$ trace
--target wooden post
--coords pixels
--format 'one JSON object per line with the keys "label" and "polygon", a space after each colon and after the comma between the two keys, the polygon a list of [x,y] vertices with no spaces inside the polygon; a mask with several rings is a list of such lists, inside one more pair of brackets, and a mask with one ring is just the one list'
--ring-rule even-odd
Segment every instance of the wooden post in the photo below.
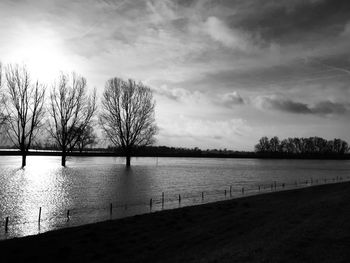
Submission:
{"label": "wooden post", "polygon": [[286,187],[285,186],[285,183],[282,183],[282,188]]}
{"label": "wooden post", "polygon": [[70,219],[69,214],[70,210],[68,208],[67,213],[67,221],[71,220]]}
{"label": "wooden post", "polygon": [[110,216],[112,216],[112,212],[113,206],[112,208],[112,203],[110,203]]}
{"label": "wooden post", "polygon": [[242,194],[244,194],[244,187],[242,187]]}
{"label": "wooden post", "polygon": [[179,203],[180,205],[181,202],[181,197],[180,193],[178,197]]}
{"label": "wooden post", "polygon": [[150,200],[150,211],[152,208],[152,197]]}
{"label": "wooden post", "polygon": [[230,197],[232,197],[232,184],[230,187]]}
{"label": "wooden post", "polygon": [[258,187],[259,193],[260,191],[260,184]]}
{"label": "wooden post", "polygon": [[6,217],[5,224],[5,232],[9,231],[8,230],[8,227],[9,217]]}
{"label": "wooden post", "polygon": [[204,192],[202,192],[202,202],[204,199]]}
{"label": "wooden post", "polygon": [[39,207],[39,211],[38,222],[40,225],[41,217],[41,207]]}
{"label": "wooden post", "polygon": [[164,192],[162,192],[162,207],[164,207]]}
{"label": "wooden post", "polygon": [[224,191],[225,199],[226,197],[226,188]]}
{"label": "wooden post", "polygon": [[276,181],[274,181],[274,188],[276,191]]}
{"label": "wooden post", "polygon": [[273,184],[271,184],[271,192],[273,189]]}

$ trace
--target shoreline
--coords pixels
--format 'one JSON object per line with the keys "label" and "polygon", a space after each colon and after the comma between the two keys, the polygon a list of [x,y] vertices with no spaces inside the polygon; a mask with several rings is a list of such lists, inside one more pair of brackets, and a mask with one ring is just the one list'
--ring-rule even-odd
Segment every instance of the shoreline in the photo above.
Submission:
{"label": "shoreline", "polygon": [[[224,154],[158,154],[134,154],[132,157],[167,158],[221,158],[236,159],[234,158],[243,159],[284,159],[307,160],[350,160],[350,153],[342,154],[282,154],[266,153],[244,152],[236,152],[238,153]],[[67,153],[67,156],[76,157],[125,157],[119,153],[110,152],[88,151],[83,152],[73,152]],[[28,152],[27,156],[61,156],[61,152],[52,150],[53,151],[45,150],[32,150]],[[0,156],[21,156],[21,152],[17,150],[0,150]]]}
{"label": "shoreline", "polygon": [[350,182],[339,183],[268,193],[188,207],[162,211],[109,221],[51,231],[38,235],[0,241],[0,252],[3,258],[17,262],[31,259],[39,262],[84,261],[84,262],[117,260],[121,262],[208,262],[216,260],[220,262],[281,262],[309,261],[322,262],[349,261],[350,252],[347,252],[350,239],[350,201]]}

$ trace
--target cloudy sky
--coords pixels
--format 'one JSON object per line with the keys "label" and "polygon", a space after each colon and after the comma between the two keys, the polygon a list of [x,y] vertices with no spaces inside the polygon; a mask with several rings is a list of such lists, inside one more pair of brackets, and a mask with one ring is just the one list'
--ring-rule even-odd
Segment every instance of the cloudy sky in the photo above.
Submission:
{"label": "cloudy sky", "polygon": [[276,135],[281,138],[299,136],[319,136],[329,139],[340,137],[350,142],[350,0],[219,0],[215,1],[203,0],[132,0],[62,0],[58,1],[38,0],[0,0],[0,61],[5,64],[17,62],[26,64],[35,78],[50,84],[60,71],[69,72],[73,70],[86,77],[90,88],[96,87],[101,95],[106,80],[114,76],[142,81],[153,89],[156,101],[156,119],[160,130],[157,136],[157,144],[161,145],[208,148],[225,148],[237,150],[252,150],[259,137]]}

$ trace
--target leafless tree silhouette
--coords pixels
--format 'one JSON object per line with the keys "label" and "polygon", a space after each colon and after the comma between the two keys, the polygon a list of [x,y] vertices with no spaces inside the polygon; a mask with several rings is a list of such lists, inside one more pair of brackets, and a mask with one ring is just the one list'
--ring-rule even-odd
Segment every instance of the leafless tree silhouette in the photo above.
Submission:
{"label": "leafless tree silhouette", "polygon": [[38,133],[43,122],[42,121],[45,114],[44,102],[45,100],[45,90],[43,86],[37,82],[33,84],[31,81],[29,74],[25,66],[20,67],[19,65],[14,66],[10,65],[6,67],[5,71],[7,90],[5,97],[4,109],[6,117],[5,123],[7,136],[17,148],[21,151],[22,157],[22,167],[26,166],[26,157],[34,139]]}
{"label": "leafless tree silhouette", "polygon": [[122,148],[126,157],[126,166],[129,168],[132,149],[137,146],[146,146],[152,144],[154,141],[154,136],[157,131],[157,127],[155,123],[154,113],[155,103],[153,99],[153,95],[150,89],[141,83],[137,83],[132,80],[124,81],[118,78],[114,78],[107,81],[102,100],[102,112],[99,119],[101,127],[110,141],[116,146]]}
{"label": "leafless tree silhouette", "polygon": [[48,131],[62,151],[62,157],[61,162],[62,166],[66,166],[66,159],[67,153],[73,149],[78,141],[79,135],[91,124],[96,108],[96,93],[95,89],[92,95],[87,95],[87,90],[86,79],[73,73],[72,72],[71,77],[62,73],[59,78],[58,84],[55,84],[50,95],[50,101],[49,112],[51,116]]}
{"label": "leafless tree silhouette", "polygon": [[3,84],[3,77],[2,64],[0,61],[0,134],[1,136],[2,128],[5,122],[4,105],[5,101],[4,101]]}
{"label": "leafless tree silhouette", "polygon": [[87,125],[85,129],[82,131],[78,131],[78,137],[76,141],[75,148],[79,150],[79,152],[81,152],[89,145],[93,145],[97,143],[97,136],[94,131],[93,127],[91,125]]}

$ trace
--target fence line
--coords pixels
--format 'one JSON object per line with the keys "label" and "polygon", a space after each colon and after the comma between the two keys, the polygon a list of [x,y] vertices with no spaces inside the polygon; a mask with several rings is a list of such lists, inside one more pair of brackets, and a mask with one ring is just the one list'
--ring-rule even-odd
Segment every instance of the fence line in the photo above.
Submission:
{"label": "fence line", "polygon": [[[109,211],[110,219],[113,219],[113,211],[117,211],[126,210],[130,207],[149,207],[149,212],[153,212],[168,209],[175,209],[177,202],[179,208],[183,204],[187,206],[224,200],[235,199],[244,196],[248,196],[272,192],[302,188],[323,184],[335,183],[350,179],[350,175],[345,178],[339,176],[332,178],[315,179],[311,178],[306,180],[297,180],[293,183],[281,183],[274,181],[270,184],[255,184],[250,187],[242,187],[240,191],[237,187],[235,192],[231,184],[227,188],[216,190],[202,191],[198,192],[173,194],[167,195],[166,192],[161,192],[161,195],[155,198],[151,198],[149,202],[129,203],[124,203],[112,202],[103,207],[68,208],[65,210],[58,213],[53,213],[53,216],[45,218],[42,217],[42,212],[44,207],[38,207],[38,218],[28,221],[25,219],[21,221],[18,216],[11,217],[7,216],[0,221],[0,232],[2,228],[5,233],[5,237],[11,227],[38,222],[38,234],[40,231],[40,224],[47,221],[61,219],[61,221],[65,218],[67,223],[72,218],[79,215],[79,209],[84,209],[83,211],[88,212],[89,210],[98,211]],[[167,203],[169,208],[165,208]],[[68,226],[63,224],[62,227]]]}

